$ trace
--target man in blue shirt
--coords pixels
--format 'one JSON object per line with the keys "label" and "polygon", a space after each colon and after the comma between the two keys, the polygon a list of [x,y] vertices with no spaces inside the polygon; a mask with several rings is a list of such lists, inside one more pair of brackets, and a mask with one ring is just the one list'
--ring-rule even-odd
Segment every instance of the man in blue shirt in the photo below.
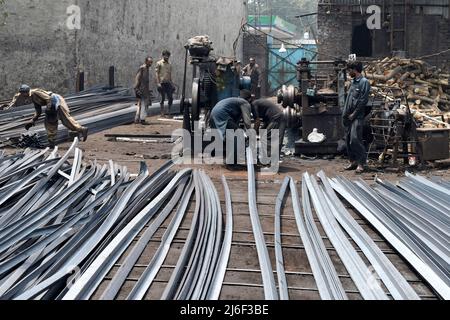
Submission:
{"label": "man in blue shirt", "polygon": [[211,113],[210,120],[211,127],[218,130],[222,140],[225,141],[226,135],[226,130],[238,130],[240,121],[242,119],[246,130],[250,129],[252,125],[251,116],[251,93],[244,89],[240,98],[234,97],[225,99],[219,102],[213,109]]}
{"label": "man in blue shirt", "polygon": [[363,142],[363,136],[364,120],[370,111],[367,105],[369,100],[369,96],[371,88],[369,81],[362,75],[363,67],[362,62],[353,62],[348,65],[348,70],[350,75],[353,79],[345,104],[343,112],[343,123],[346,130],[346,139],[348,156],[351,162],[349,166],[344,169],[347,170],[356,170],[357,173],[361,173],[365,171],[367,167],[367,152]]}

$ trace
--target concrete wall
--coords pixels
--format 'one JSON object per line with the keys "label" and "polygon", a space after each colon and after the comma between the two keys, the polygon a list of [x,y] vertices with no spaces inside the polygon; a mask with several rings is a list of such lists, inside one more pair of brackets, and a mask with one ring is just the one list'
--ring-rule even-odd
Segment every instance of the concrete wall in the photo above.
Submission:
{"label": "concrete wall", "polygon": [[[408,57],[419,57],[446,50],[450,47],[450,22],[448,13],[449,7],[432,7],[420,8],[420,6],[411,5],[407,7],[406,42],[406,49]],[[327,5],[323,4],[318,7],[318,28],[319,50],[321,54],[321,59],[328,59],[332,56],[346,58],[351,53],[353,28],[361,24],[364,19],[361,15],[359,6],[343,5]],[[386,28],[371,31],[373,38],[373,58],[384,57],[391,54],[390,34]],[[425,59],[430,63],[437,66],[449,67],[450,63],[450,53]],[[403,49],[404,41],[404,33],[397,33],[394,42],[394,49]],[[402,8],[397,8],[399,17],[396,21],[396,29],[403,28],[404,20],[404,13]],[[384,18],[390,12],[384,12]],[[379,3],[373,0],[372,4]]]}
{"label": "concrete wall", "polygon": [[[202,0],[190,1],[168,0],[79,0],[64,1],[44,0],[6,0],[6,11],[10,13],[5,26],[0,27],[0,57],[0,98],[10,97],[21,83],[27,83],[63,93],[74,92],[77,71],[85,71],[86,87],[97,84],[106,84],[108,80],[108,68],[113,64],[116,68],[116,84],[131,86],[137,68],[148,54],[159,59],[162,49],[171,50],[175,84],[181,87],[184,67],[184,45],[189,37],[206,33],[213,40],[216,55],[234,56],[232,46],[239,33],[241,22],[245,14],[245,6],[243,0]],[[74,4],[81,8],[81,30],[67,29],[67,7]],[[241,60],[240,49],[240,45],[236,54]]]}

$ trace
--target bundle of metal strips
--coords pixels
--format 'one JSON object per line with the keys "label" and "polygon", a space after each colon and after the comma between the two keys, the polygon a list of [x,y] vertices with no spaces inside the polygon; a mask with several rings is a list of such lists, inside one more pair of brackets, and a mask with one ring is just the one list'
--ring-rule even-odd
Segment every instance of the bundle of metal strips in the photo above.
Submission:
{"label": "bundle of metal strips", "polygon": [[[218,299],[221,289],[231,249],[232,227],[231,199],[228,188],[224,179],[227,208],[227,229],[223,238],[223,219],[219,196],[213,183],[203,171],[195,171],[193,175],[196,203],[191,229],[172,275],[161,299],[166,300],[195,300]],[[141,279],[127,298],[131,299],[141,298],[148,288],[153,277],[149,270]],[[144,289],[140,287],[145,284]]]}
{"label": "bundle of metal strips", "polygon": [[346,200],[378,230],[386,239],[414,268],[443,299],[450,299],[449,234],[449,212],[446,206],[450,200],[449,195],[450,190],[445,183],[434,182],[419,176],[408,174],[406,178],[399,182],[397,186],[389,183],[378,180],[376,186],[371,187],[363,181],[351,182],[341,177],[329,181],[334,190]]}
{"label": "bundle of metal strips", "polygon": [[307,187],[312,199],[316,213],[327,235],[345,266],[363,298],[367,300],[387,300],[388,297],[377,281],[368,281],[373,274],[359,255],[340,227],[337,221],[331,213],[332,209],[326,201],[322,201],[325,197],[324,192],[320,189],[316,180],[311,178],[310,174],[304,173],[303,179],[306,183]]}
{"label": "bundle of metal strips", "polygon": [[[89,299],[113,265],[148,222],[153,223],[143,238],[148,239],[168,216],[174,207],[182,200],[164,242],[169,244],[183,217],[193,189],[191,182],[191,170],[187,169],[175,174],[169,171],[174,163],[169,162],[150,176],[146,166],[142,163],[140,173],[134,180],[130,180],[127,169],[111,162],[107,165],[83,164],[82,153],[77,147],[78,140],[76,139],[64,156],[58,156],[58,149],[48,154],[49,150],[37,151],[28,150],[7,157],[2,151],[0,155],[0,282],[0,299]],[[220,204],[217,194],[213,192],[212,182],[203,174],[201,183],[207,186],[211,208],[215,208],[217,225],[209,239],[218,240],[207,250],[211,257],[208,267],[204,267],[205,283],[210,283],[214,278],[221,246],[228,249],[232,241],[222,244]],[[167,249],[163,248],[149,267],[149,272],[157,269]],[[222,260],[227,262],[226,253]],[[221,287],[220,276],[217,283]]]}
{"label": "bundle of metal strips", "polygon": [[256,244],[259,262],[261,268],[264,290],[266,300],[278,300],[278,290],[277,290],[274,276],[272,266],[270,259],[259,216],[257,208],[256,187],[256,178],[254,168],[254,157],[252,148],[247,148],[248,183],[248,194],[249,210],[252,224],[253,232]]}
{"label": "bundle of metal strips", "polygon": [[[96,87],[92,89],[65,97],[67,103],[73,117],[82,125],[88,127],[90,133],[97,133],[118,126],[128,124],[133,122],[136,111],[136,98],[129,94],[130,90],[121,88],[108,88]],[[26,142],[36,145],[47,145],[48,143],[44,126],[43,116],[28,133],[24,128],[25,124],[34,116],[34,105],[27,105],[5,110],[0,110],[0,145],[22,146]],[[69,132],[64,126],[60,125],[58,129],[57,143],[65,142],[72,139]],[[160,111],[160,104],[154,104],[148,108],[148,115],[153,116],[158,115]],[[179,105],[180,101],[174,101],[174,108]]]}
{"label": "bundle of metal strips", "polygon": [[321,180],[323,184],[322,188],[325,199],[331,209],[331,212],[343,228],[361,249],[378,274],[385,285],[394,298],[398,300],[419,300],[420,298],[414,290],[389,259],[385,256],[381,250],[351,215],[339,199],[332,188],[324,172],[320,172],[318,176]]}
{"label": "bundle of metal strips", "polygon": [[301,207],[298,192],[294,180],[290,178],[290,187],[292,195],[293,205],[297,226],[309,260],[318,288],[320,296],[324,300],[348,300],[347,296],[331,259],[327,251],[321,235],[315,223],[312,210],[309,193],[305,181],[303,181],[302,188],[302,193],[303,215],[301,212]]}

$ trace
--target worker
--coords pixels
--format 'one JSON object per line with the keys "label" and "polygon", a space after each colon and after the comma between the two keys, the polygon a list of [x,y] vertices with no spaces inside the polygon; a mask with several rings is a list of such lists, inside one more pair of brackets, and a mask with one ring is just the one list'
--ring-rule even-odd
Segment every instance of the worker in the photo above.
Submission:
{"label": "worker", "polygon": [[368,104],[371,87],[369,81],[362,75],[363,67],[362,62],[351,62],[348,66],[349,75],[353,78],[351,85],[345,104],[343,112],[343,124],[346,131],[346,139],[347,151],[351,164],[344,169],[349,171],[354,170],[358,173],[363,173],[367,168],[367,152],[363,142],[363,133],[365,117],[368,115]]}
{"label": "worker", "polygon": [[135,124],[145,124],[146,117],[148,116],[148,108],[152,103],[151,99],[150,80],[150,68],[153,64],[153,57],[147,57],[144,64],[140,67],[136,75],[134,88],[136,96],[138,99],[138,107],[135,119]]}
{"label": "worker", "polygon": [[242,119],[246,130],[250,129],[252,125],[251,116],[251,93],[247,90],[242,90],[241,97],[234,97],[225,99],[219,102],[213,109],[211,113],[210,120],[211,128],[219,130],[219,134],[222,140],[225,141],[226,135],[226,130],[238,130],[240,121]]}
{"label": "worker", "polygon": [[56,144],[58,125],[58,121],[61,120],[62,124],[71,131],[81,133],[85,142],[87,140],[88,132],[88,128],[82,126],[71,116],[67,104],[62,96],[42,89],[32,89],[27,85],[22,85],[19,90],[19,93],[15,95],[7,109],[17,106],[20,100],[29,98],[34,105],[35,109],[35,113],[33,117],[25,126],[26,130],[28,130],[35,125],[42,113],[42,107],[45,107],[45,118],[44,122],[50,147],[54,147]]}
{"label": "worker", "polygon": [[169,114],[173,103],[173,94],[175,90],[172,79],[172,66],[169,61],[171,54],[168,50],[164,50],[162,54],[162,59],[156,63],[156,78],[158,89],[159,94],[160,92],[161,98],[161,116],[165,116],[164,107],[166,96],[168,100],[168,104]]}
{"label": "worker", "polygon": [[261,88],[262,78],[260,68],[258,64],[256,63],[256,59],[254,58],[250,58],[249,64],[244,67],[242,71],[243,75],[243,76],[247,76],[251,78],[251,92],[255,99],[259,99],[261,96]]}
{"label": "worker", "polygon": [[[281,151],[283,144],[286,127],[286,122],[284,116],[284,110],[282,106],[275,103],[269,99],[259,99],[252,102],[252,111],[254,115],[255,119],[255,131],[259,134],[260,129],[267,130],[267,136],[261,137],[262,147],[262,151],[265,152],[269,150],[267,147],[272,135],[272,130],[279,130],[279,151]],[[263,126],[260,125],[263,123]]]}
{"label": "worker", "polygon": [[[222,141],[225,142],[227,137],[227,130],[232,130],[233,132],[241,128],[239,125],[242,118],[244,124],[245,130],[250,130],[252,125],[251,116],[251,108],[252,96],[250,90],[242,90],[240,97],[234,97],[225,99],[221,101],[215,106],[211,112],[210,121],[211,128],[218,130],[218,133]],[[245,164],[245,152],[241,153],[238,149],[238,138],[234,137],[233,147],[234,145],[234,152],[227,152],[225,161],[228,169],[232,170],[237,169],[239,164]],[[246,140],[246,145],[249,143]]]}

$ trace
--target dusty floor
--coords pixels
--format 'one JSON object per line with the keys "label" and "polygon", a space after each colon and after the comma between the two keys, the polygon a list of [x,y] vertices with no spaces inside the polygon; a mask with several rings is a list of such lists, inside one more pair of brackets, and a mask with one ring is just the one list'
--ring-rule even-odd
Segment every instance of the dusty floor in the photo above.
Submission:
{"label": "dusty floor", "polygon": [[[96,160],[102,163],[111,160],[127,166],[131,172],[137,173],[140,161],[145,161],[150,169],[156,169],[169,159],[174,145],[165,139],[156,139],[149,143],[112,141],[104,136],[109,134],[156,135],[171,136],[174,131],[182,126],[182,120],[162,119],[155,117],[148,120],[149,125],[130,125],[118,127],[101,133],[90,136],[88,141],[80,143],[80,147],[84,152],[85,160]],[[394,181],[404,175],[404,168],[390,168],[378,169],[372,165],[372,171],[359,176],[352,172],[343,171],[343,168],[347,165],[347,161],[341,157],[330,160],[315,159],[317,160],[302,159],[295,157],[283,158],[278,175],[269,176],[258,175],[259,179],[267,181],[282,181],[287,174],[297,180],[301,180],[301,175],[306,171],[312,174],[322,170],[331,176],[342,175],[352,179],[362,178],[366,180],[372,180],[377,176],[383,179]],[[246,171],[229,171],[224,166],[212,165],[194,166],[195,168],[201,167],[212,177],[220,178],[224,173],[227,177],[246,178]],[[428,165],[424,170],[418,172],[426,176],[438,176],[450,178],[450,160]],[[70,143],[60,144],[60,150],[65,150],[69,147]]]}
{"label": "dusty floor", "polygon": [[[223,202],[224,196],[220,178],[224,174],[228,181],[232,194],[234,223],[233,246],[221,297],[223,299],[264,299],[264,293],[254,238],[248,209],[247,176],[246,171],[229,171],[223,166],[196,166],[205,170],[212,179]],[[140,161],[145,161],[152,171],[158,168],[168,159],[173,147],[165,138],[149,143],[137,143],[108,141],[104,134],[168,135],[181,126],[181,122],[152,118],[149,125],[132,125],[115,128],[106,132],[90,136],[88,142],[80,144],[86,160],[96,160],[102,162],[112,160],[128,167],[131,172],[137,173]],[[285,176],[290,175],[299,181],[303,172],[315,173],[323,169],[329,176],[344,175],[352,179],[362,178],[372,182],[376,176],[388,180],[395,181],[403,175],[403,170],[374,171],[360,176],[342,170],[346,163],[344,159],[338,158],[331,160],[304,160],[297,158],[284,159],[279,173],[273,176],[258,175],[257,193],[260,218],[272,261],[274,261],[274,210],[275,200]],[[307,300],[320,298],[295,221],[289,197],[282,215],[282,244],[291,299]],[[352,214],[423,299],[435,299],[436,297],[430,289],[416,274],[411,268],[379,234],[368,225],[367,221],[349,208]],[[192,203],[163,266],[146,297],[148,299],[159,299],[176,264],[189,230],[194,208]],[[118,299],[125,299],[149,263],[160,244],[161,238],[171,218],[169,218],[150,243],[121,290]],[[318,222],[317,224],[323,236],[324,241],[350,299],[358,299],[362,298],[344,266],[337,255],[335,250]],[[450,172],[443,163],[422,172],[423,175],[442,176],[450,180]],[[119,267],[123,257],[97,290],[94,298],[98,298]],[[67,149],[68,143],[60,146],[62,150]],[[224,202],[221,203],[225,213]]]}

